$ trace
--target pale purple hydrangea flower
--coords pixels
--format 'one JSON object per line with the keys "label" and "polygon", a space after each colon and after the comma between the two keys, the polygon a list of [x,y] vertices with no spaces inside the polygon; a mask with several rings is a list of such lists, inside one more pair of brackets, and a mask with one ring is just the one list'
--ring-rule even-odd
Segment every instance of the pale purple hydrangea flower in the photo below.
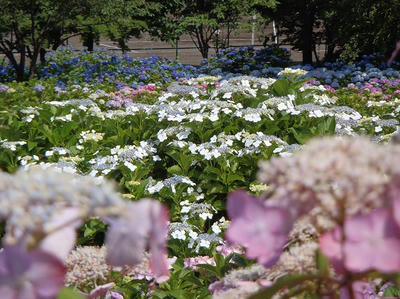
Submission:
{"label": "pale purple hydrangea flower", "polygon": [[118,292],[114,291],[111,291],[111,288],[115,286],[115,283],[111,282],[106,284],[95,287],[89,294],[84,294],[88,299],[92,299],[103,298],[103,295],[105,299],[124,299],[124,296]]}
{"label": "pale purple hydrangea flower", "polygon": [[34,86],[34,90],[38,92],[43,92],[45,89],[45,87],[39,83],[38,83]]}
{"label": "pale purple hydrangea flower", "polygon": [[0,85],[0,92],[6,92],[9,88],[7,85],[1,84]]}
{"label": "pale purple hydrangea flower", "polygon": [[115,266],[123,266],[128,265],[133,266],[141,262],[145,250],[149,247],[151,256],[150,261],[150,267],[155,276],[168,276],[168,268],[167,253],[165,248],[165,244],[168,233],[168,213],[166,208],[160,203],[153,200],[146,199],[138,202],[133,202],[128,204],[125,217],[107,219],[110,225],[109,230],[106,235],[107,259],[108,263]]}

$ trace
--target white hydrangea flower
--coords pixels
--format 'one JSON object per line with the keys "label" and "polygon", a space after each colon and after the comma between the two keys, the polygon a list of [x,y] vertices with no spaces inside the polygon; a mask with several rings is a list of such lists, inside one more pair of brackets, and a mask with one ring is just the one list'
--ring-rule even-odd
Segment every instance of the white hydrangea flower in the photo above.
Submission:
{"label": "white hydrangea flower", "polygon": [[232,93],[230,92],[228,92],[224,94],[222,98],[226,99],[230,99],[232,97]]}
{"label": "white hydrangea flower", "polygon": [[210,246],[210,241],[203,239],[201,241],[200,239],[199,245],[200,247],[209,248]]}
{"label": "white hydrangea flower", "polygon": [[162,142],[168,139],[167,134],[166,135],[165,130],[162,129],[157,133],[157,137],[160,142]]}
{"label": "white hydrangea flower", "polygon": [[257,122],[261,121],[261,119],[260,114],[254,113],[249,113],[244,116],[245,121],[246,120],[252,122]]}
{"label": "white hydrangea flower", "polygon": [[221,230],[218,224],[219,223],[214,223],[212,226],[212,231],[216,234],[222,233],[221,232]]}
{"label": "white hydrangea flower", "polygon": [[181,210],[181,213],[184,214],[188,213],[190,211],[190,207],[188,206],[183,206]]}
{"label": "white hydrangea flower", "polygon": [[127,168],[133,172],[134,171],[137,169],[137,166],[133,164],[128,161],[125,161],[124,164]]}
{"label": "white hydrangea flower", "polygon": [[186,234],[184,230],[177,230],[171,233],[172,238],[180,240],[186,240]]}
{"label": "white hydrangea flower", "polygon": [[197,233],[192,230],[190,230],[189,233],[189,237],[195,240],[197,239],[198,235],[198,233]]}
{"label": "white hydrangea flower", "polygon": [[199,213],[199,217],[203,219],[203,220],[212,219],[213,215],[210,213],[204,212],[200,214]]}

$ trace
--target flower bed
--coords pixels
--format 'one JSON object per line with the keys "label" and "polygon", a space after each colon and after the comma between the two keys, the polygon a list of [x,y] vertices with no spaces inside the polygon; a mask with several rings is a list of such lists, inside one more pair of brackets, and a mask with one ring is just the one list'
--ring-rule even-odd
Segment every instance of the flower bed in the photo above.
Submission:
{"label": "flower bed", "polygon": [[[115,56],[110,61],[101,54],[79,53],[75,59],[66,49],[54,54],[48,66],[41,70],[47,80],[34,79],[26,83],[3,83],[0,88],[0,167],[11,174],[2,173],[0,184],[0,214],[5,224],[3,259],[26,258],[21,275],[39,291],[42,284],[31,281],[30,268],[38,263],[57,270],[52,288],[54,295],[65,282],[64,294],[73,291],[96,296],[172,298],[199,298],[249,295],[265,287],[270,287],[262,296],[289,296],[291,292],[316,293],[323,289],[329,297],[342,287],[342,293],[374,288],[395,292],[396,287],[385,288],[388,281],[395,283],[394,272],[400,269],[397,259],[397,222],[396,177],[398,153],[397,145],[383,145],[396,138],[400,108],[400,73],[394,69],[380,69],[366,63],[352,66],[334,65],[324,69],[264,67],[267,71],[251,76],[228,73],[229,69],[218,72],[220,76],[201,75],[199,70],[157,59],[135,61]],[[357,247],[373,241],[390,245],[381,248],[382,258],[366,263],[356,260]],[[351,228],[370,229],[377,234],[358,238]],[[384,273],[379,281],[372,282],[363,276],[374,271]],[[311,142],[307,145],[310,139],[334,135],[343,137]],[[350,260],[340,255],[341,246],[348,249]],[[341,196],[347,200],[343,211],[338,210]],[[383,234],[378,228],[387,225],[392,228]],[[247,63],[237,62],[239,70],[246,65],[258,67]],[[388,263],[384,254],[392,255],[394,262]],[[149,77],[138,82],[137,74]],[[143,198],[152,198],[157,201],[138,201]],[[29,291],[10,287],[13,292]],[[60,242],[69,235],[71,242]],[[375,248],[369,247],[365,259]],[[333,267],[327,267],[329,258]]]}

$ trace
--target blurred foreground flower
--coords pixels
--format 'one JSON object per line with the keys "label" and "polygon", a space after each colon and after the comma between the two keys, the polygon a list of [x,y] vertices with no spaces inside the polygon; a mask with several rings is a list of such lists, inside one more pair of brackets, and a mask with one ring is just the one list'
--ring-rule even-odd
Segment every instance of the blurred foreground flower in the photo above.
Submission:
{"label": "blurred foreground flower", "polygon": [[148,248],[151,254],[150,263],[150,267],[156,276],[164,276],[168,275],[168,268],[167,253],[165,248],[165,244],[168,233],[168,213],[165,207],[159,203],[149,199],[136,202],[132,202],[127,205],[125,214],[121,217],[108,219],[110,226],[105,243],[108,250],[107,260],[110,264],[115,266],[134,265],[138,264],[143,258],[143,252]]}
{"label": "blurred foreground flower", "polygon": [[1,298],[15,298],[34,299],[55,298],[64,283],[65,268],[62,262],[52,255],[40,250],[36,250],[27,252],[17,246],[5,246],[3,250],[0,254],[0,290]]}
{"label": "blurred foreground flower", "polygon": [[[147,199],[136,202],[124,201],[117,193],[111,183],[105,182],[99,183],[92,178],[56,172],[51,169],[36,168],[29,171],[19,171],[13,175],[0,172],[0,219],[6,223],[6,234],[2,241],[6,248],[0,254],[0,298],[54,298],[64,282],[65,270],[63,262],[67,263],[69,268],[77,269],[73,277],[67,276],[66,283],[70,283],[76,278],[80,279],[84,277],[93,280],[95,287],[97,278],[105,278],[111,270],[112,266],[134,266],[142,262],[146,251],[150,251],[150,268],[158,282],[169,278],[167,254],[165,246],[168,230],[168,210],[156,200]],[[76,230],[88,217],[98,216],[109,222],[110,227],[106,235],[107,259],[109,265],[102,263],[100,257],[95,258],[97,250],[90,252],[78,251],[82,255],[86,254],[88,260],[83,264],[73,265],[74,262],[83,262],[78,258],[67,258],[76,244]],[[92,290],[97,294],[98,292],[110,295],[110,291],[105,287]],[[84,269],[90,272],[85,275],[78,271]]]}
{"label": "blurred foreground flower", "polygon": [[265,203],[241,190],[237,190],[229,194],[227,206],[229,216],[232,221],[231,225],[227,231],[226,236],[229,241],[241,244],[247,249],[246,254],[249,258],[257,258],[259,263],[267,267],[271,266],[276,263],[282,252],[293,224],[291,215],[282,208],[275,206],[267,206]]}
{"label": "blurred foreground flower", "polygon": [[321,236],[320,241],[320,247],[322,252],[332,260],[334,265],[342,262],[347,270],[358,273],[370,270],[377,270],[386,273],[397,272],[400,268],[400,240],[399,236],[400,230],[389,211],[385,209],[379,209],[367,215],[355,215],[345,221],[344,226],[344,237],[338,228]]}

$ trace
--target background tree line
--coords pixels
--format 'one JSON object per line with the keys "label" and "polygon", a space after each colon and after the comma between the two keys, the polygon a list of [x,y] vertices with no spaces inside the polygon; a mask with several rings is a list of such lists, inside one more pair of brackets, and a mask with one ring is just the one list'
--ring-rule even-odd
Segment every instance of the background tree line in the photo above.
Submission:
{"label": "background tree line", "polygon": [[[249,25],[249,16],[256,15],[258,24],[267,24],[275,20],[282,43],[291,45],[302,52],[303,63],[313,63],[313,56],[319,63],[315,45],[322,44],[326,45],[322,61],[332,61],[339,59],[352,62],[362,54],[380,52],[388,56],[400,38],[398,17],[400,10],[400,0],[336,0],[218,0],[171,0],[167,1],[153,0],[68,0],[0,0],[0,52],[4,54],[16,70],[18,80],[24,80],[26,75],[24,69],[29,63],[29,77],[35,74],[38,63],[43,62],[47,49],[55,49],[72,36],[79,35],[89,51],[93,49],[94,45],[102,36],[116,42],[123,51],[127,49],[127,41],[132,37],[138,37],[146,31],[153,37],[174,44],[182,34],[188,34],[204,58],[208,57],[209,49],[213,45],[220,49],[226,46],[232,32],[241,26]],[[220,28],[225,28],[226,35],[222,36],[218,34]],[[270,36],[263,41],[268,44]]]}

